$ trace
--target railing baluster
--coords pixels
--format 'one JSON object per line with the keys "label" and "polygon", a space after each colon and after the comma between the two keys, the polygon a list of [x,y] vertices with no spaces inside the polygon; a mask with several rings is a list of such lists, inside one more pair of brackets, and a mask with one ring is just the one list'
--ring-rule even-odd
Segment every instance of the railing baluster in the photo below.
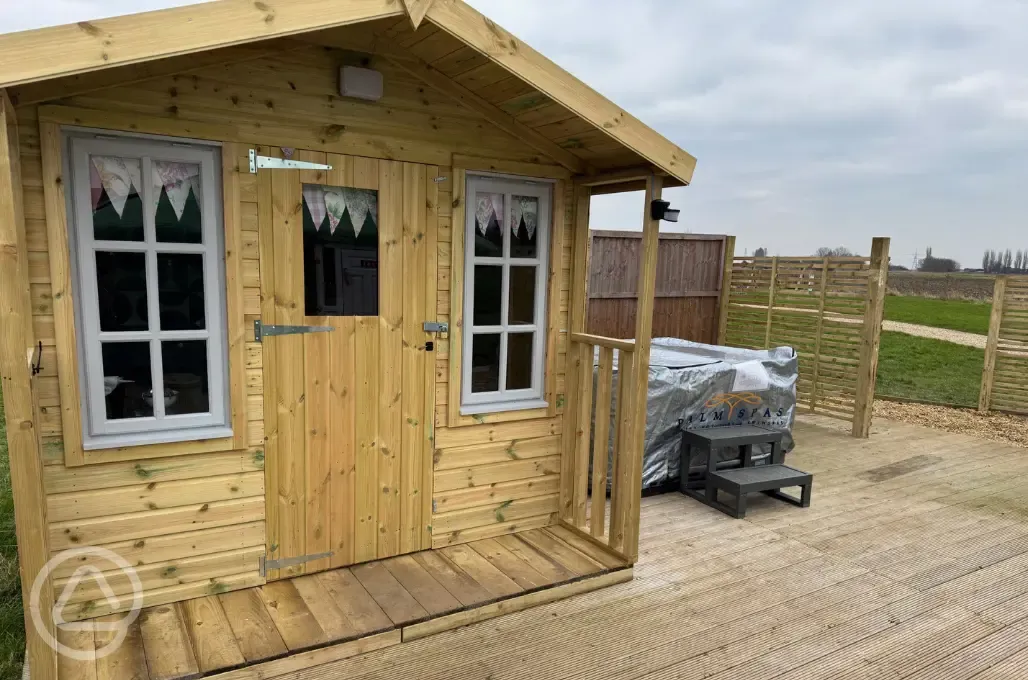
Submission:
{"label": "railing baluster", "polygon": [[613,549],[620,551],[624,548],[626,514],[630,506],[628,495],[634,493],[641,493],[641,489],[632,489],[627,482],[627,477],[631,471],[630,461],[626,461],[625,456],[631,451],[631,410],[633,406],[631,397],[635,364],[635,353],[623,351],[619,355],[618,376],[618,396],[614,451],[614,459],[611,483],[611,513],[608,543]]}
{"label": "railing baluster", "polygon": [[604,535],[609,445],[609,439],[611,415],[611,400],[613,373],[613,349],[609,347],[600,347],[595,405],[596,414],[593,440],[592,473],[592,499],[590,529],[593,536],[600,537]]}
{"label": "railing baluster", "polygon": [[578,348],[580,355],[578,392],[577,397],[578,403],[576,439],[573,517],[573,522],[576,527],[584,527],[586,523],[586,513],[589,477],[588,472],[589,463],[593,386],[593,365],[594,349],[592,344],[580,344]]}

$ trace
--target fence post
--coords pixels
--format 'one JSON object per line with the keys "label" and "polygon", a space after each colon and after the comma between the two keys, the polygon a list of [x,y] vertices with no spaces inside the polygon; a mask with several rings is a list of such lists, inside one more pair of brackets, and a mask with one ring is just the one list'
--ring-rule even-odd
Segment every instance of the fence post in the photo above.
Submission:
{"label": "fence post", "polygon": [[736,236],[726,236],[723,245],[723,266],[721,274],[719,301],[719,317],[716,341],[717,345],[724,345],[726,339],[730,297],[736,240]]}
{"label": "fence post", "polygon": [[862,329],[852,433],[855,437],[866,438],[870,434],[884,307],[884,302],[887,285],[890,238],[877,237],[873,239],[871,252],[865,315]]}
{"label": "fence post", "polygon": [[769,290],[768,306],[765,333],[764,349],[770,349],[771,343],[771,334],[773,310],[775,304],[777,271],[778,265],[778,258],[776,255],[772,260],[771,276]]}
{"label": "fence post", "polygon": [[979,404],[979,412],[987,413],[991,406],[997,350],[1004,309],[1004,301],[1007,279],[1003,276],[997,276],[995,280],[989,330],[985,354]]}
{"label": "fence post", "polygon": [[811,413],[816,412],[820,374],[820,360],[826,297],[828,273],[830,266],[830,257],[824,257],[822,263],[821,277],[818,302],[818,315],[816,324],[815,347],[813,358],[813,371],[810,407]]}

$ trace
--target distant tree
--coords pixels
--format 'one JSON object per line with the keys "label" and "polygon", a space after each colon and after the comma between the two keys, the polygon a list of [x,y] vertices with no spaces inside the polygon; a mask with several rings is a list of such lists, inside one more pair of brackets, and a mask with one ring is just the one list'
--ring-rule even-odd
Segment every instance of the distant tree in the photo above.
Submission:
{"label": "distant tree", "polygon": [[1003,259],[1003,271],[1008,274],[1013,268],[1013,255],[1011,250],[1007,249],[1004,254]]}
{"label": "distant tree", "polygon": [[902,265],[894,264],[889,264],[889,271],[904,272],[910,271],[908,267]]}
{"label": "distant tree", "polygon": [[855,255],[852,251],[845,247],[842,246],[834,248],[826,247],[821,247],[817,249],[815,256],[820,257],[851,257]]}
{"label": "distant tree", "polygon": [[937,273],[947,273],[959,271],[960,267],[959,263],[952,259],[948,258],[938,258],[934,257],[931,246],[926,249],[925,257],[921,261],[918,267],[918,271]]}
{"label": "distant tree", "polygon": [[758,247],[754,252],[753,257],[767,257],[767,252],[768,252],[766,247]]}

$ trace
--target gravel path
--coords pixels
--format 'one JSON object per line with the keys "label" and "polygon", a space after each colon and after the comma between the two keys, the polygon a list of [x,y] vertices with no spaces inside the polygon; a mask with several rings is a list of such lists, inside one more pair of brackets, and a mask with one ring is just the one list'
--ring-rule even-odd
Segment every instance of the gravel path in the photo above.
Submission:
{"label": "gravel path", "polygon": [[910,335],[940,340],[981,349],[985,349],[987,342],[987,336],[978,334],[909,323],[885,320],[883,324],[883,330],[899,332]]}

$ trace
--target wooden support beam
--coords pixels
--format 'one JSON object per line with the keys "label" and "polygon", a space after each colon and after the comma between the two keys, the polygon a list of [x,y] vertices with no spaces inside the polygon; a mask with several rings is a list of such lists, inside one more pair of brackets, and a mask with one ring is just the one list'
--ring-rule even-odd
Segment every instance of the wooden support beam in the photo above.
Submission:
{"label": "wooden support beam", "polygon": [[720,279],[719,312],[719,319],[716,344],[724,345],[726,337],[729,307],[736,238],[735,236],[726,236],[724,241],[722,257],[723,261]]}
{"label": "wooden support beam", "polygon": [[994,374],[1004,307],[1004,302],[1007,280],[1006,276],[997,276],[995,281],[988,336],[985,352],[979,404],[979,412],[986,413],[990,410],[994,383]]}
{"label": "wooden support beam", "polygon": [[644,165],[577,177],[576,181],[582,186],[595,187],[637,181],[646,182],[650,176],[655,174],[663,176],[667,174],[663,171],[650,165]]}
{"label": "wooden support beam", "polygon": [[854,437],[867,438],[870,433],[880,345],[888,272],[890,239],[876,236],[872,243],[870,268],[868,282],[868,295],[862,332],[852,433]]}
{"label": "wooden support beam", "polygon": [[692,181],[696,159],[567,72],[461,0],[437,0],[428,11],[427,18],[448,33],[458,38],[527,83],[658,167],[687,184]]}
{"label": "wooden support beam", "polygon": [[[561,451],[561,471],[559,505],[560,518],[573,523],[574,496],[576,475],[588,472],[576,470],[576,441],[579,398],[578,390],[582,353],[574,350],[570,343],[566,355],[564,414]],[[590,245],[589,216],[591,193],[589,188],[575,185],[573,193],[574,207],[574,220],[572,230],[572,266],[570,283],[569,316],[568,334],[584,333],[587,315],[587,290],[589,270],[589,249]]]}
{"label": "wooden support beam", "polygon": [[404,49],[394,43],[390,43],[388,52],[384,52],[384,57],[396,66],[407,72],[438,91],[481,115],[498,128],[527,144],[572,172],[581,174],[589,171],[587,164],[579,157],[525,125],[519,122],[512,116],[460,84],[411,53],[403,54],[403,58],[397,58],[394,54]]}
{"label": "wooden support beam", "polygon": [[765,330],[764,349],[770,349],[772,332],[773,315],[776,299],[778,260],[778,256],[772,257],[772,264],[768,298],[768,303]]}
{"label": "wooden support beam", "polygon": [[19,562],[27,639],[27,654],[33,680],[57,680],[57,653],[47,643],[33,622],[32,609],[33,603],[47,635],[54,636],[52,616],[54,597],[51,580],[45,579],[36,602],[32,603],[31,594],[35,579],[49,559],[47,513],[42,484],[41,442],[30,368],[33,340],[25,226],[23,210],[18,129],[13,106],[6,92],[0,89],[0,330],[0,371],[19,557]]}
{"label": "wooden support beam", "polygon": [[266,0],[262,2],[227,0],[14,33],[0,37],[0,63],[4,64],[0,86],[9,86],[193,53],[223,47],[402,15],[406,10],[395,0]]}
{"label": "wooden support beam", "polygon": [[650,204],[662,196],[662,177],[651,175],[645,197],[638,290],[635,335],[635,368],[631,402],[631,454],[628,458],[630,468],[625,496],[627,502],[624,541],[622,552],[634,563],[638,557],[640,510],[642,479],[642,466],[647,408],[650,349],[652,336],[660,221],[651,218]]}
{"label": "wooden support beam", "polygon": [[417,30],[434,0],[403,0],[404,7],[414,29]]}

